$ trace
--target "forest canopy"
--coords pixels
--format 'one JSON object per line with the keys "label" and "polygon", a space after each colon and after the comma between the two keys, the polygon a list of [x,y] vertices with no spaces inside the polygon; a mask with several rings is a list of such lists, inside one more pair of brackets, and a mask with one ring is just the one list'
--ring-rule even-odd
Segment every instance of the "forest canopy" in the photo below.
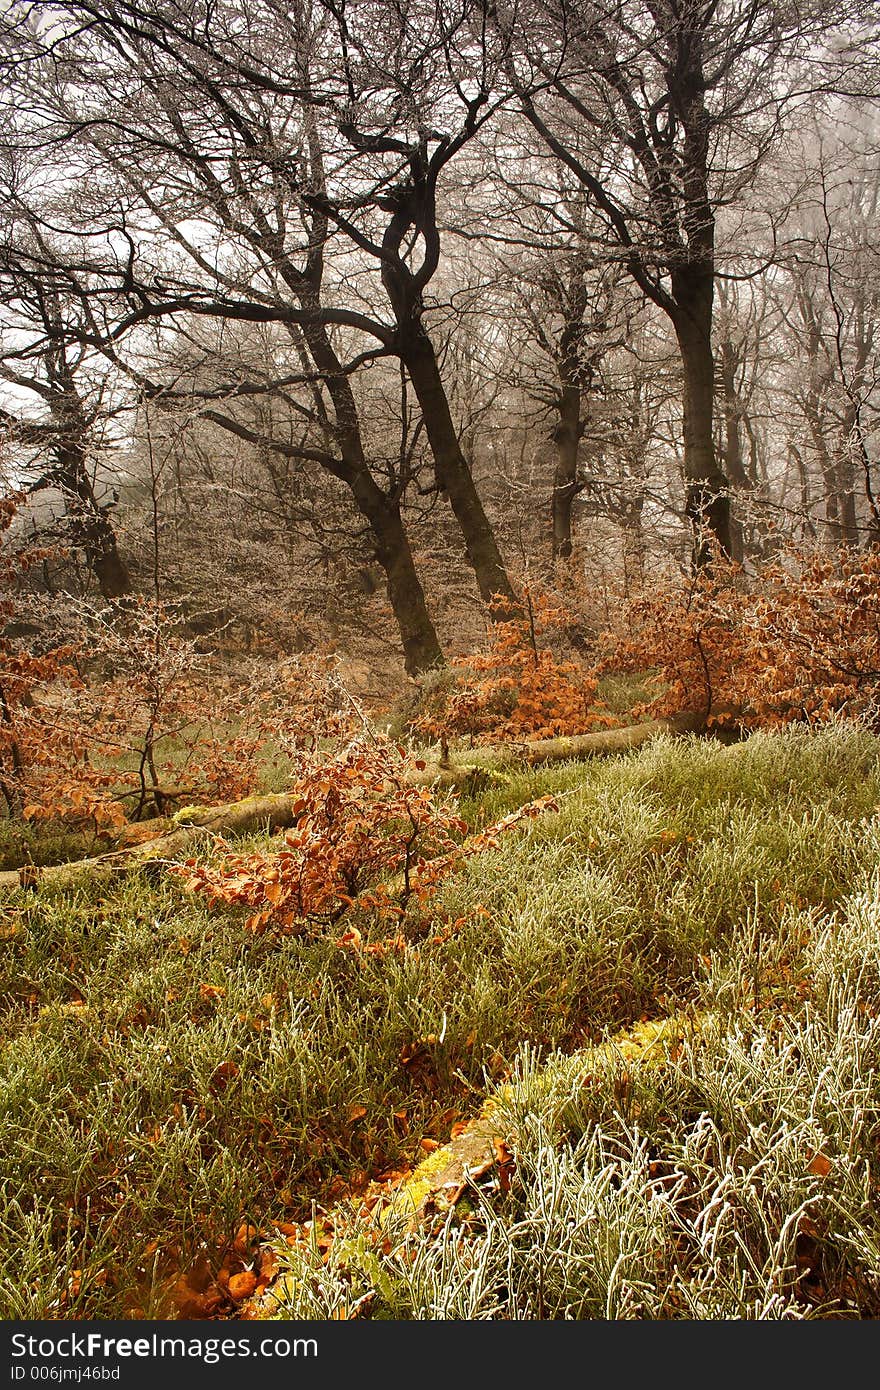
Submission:
{"label": "forest canopy", "polygon": [[752,570],[790,548],[870,547],[877,529],[877,31],[859,4],[627,3],[533,0],[506,6],[444,1],[184,4],[13,3],[2,18],[3,104],[0,127],[3,467],[7,490],[25,494],[24,527],[57,550],[44,564],[43,586],[111,602],[138,592],[183,606],[194,621],[288,650],[310,637],[399,652],[410,675],[435,667],[480,632],[480,608],[567,569],[594,594],[641,589],[660,572],[728,557]]}

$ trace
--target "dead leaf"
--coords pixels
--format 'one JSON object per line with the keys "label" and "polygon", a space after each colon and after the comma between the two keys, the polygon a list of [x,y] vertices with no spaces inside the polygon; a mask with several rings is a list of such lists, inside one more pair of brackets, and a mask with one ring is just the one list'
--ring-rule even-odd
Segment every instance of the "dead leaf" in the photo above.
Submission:
{"label": "dead leaf", "polygon": [[281,1265],[275,1251],[266,1247],[260,1252],[259,1267],[259,1283],[271,1281],[277,1274]]}
{"label": "dead leaf", "polygon": [[242,1256],[246,1255],[259,1236],[259,1231],[257,1227],[244,1221],[237,1230],[233,1243],[233,1251]]}
{"label": "dead leaf", "polygon": [[495,1139],[494,1144],[495,1159],[498,1166],[499,1187],[502,1193],[509,1192],[511,1185],[511,1176],[515,1167],[515,1159],[504,1139]]}
{"label": "dead leaf", "polygon": [[219,1291],[214,1284],[209,1263],[205,1255],[198,1258],[188,1271],[177,1278],[172,1291],[172,1300],[178,1316],[184,1319],[198,1319],[207,1317],[217,1310],[221,1296]]}
{"label": "dead leaf", "polygon": [[812,1153],[806,1169],[811,1173],[815,1175],[823,1178],[828,1176],[833,1166],[832,1162],[825,1154],[820,1151]]}
{"label": "dead leaf", "polygon": [[253,1271],[247,1270],[230,1277],[228,1287],[230,1297],[236,1302],[241,1302],[252,1295],[257,1286],[257,1278]]}
{"label": "dead leaf", "polygon": [[212,1074],[209,1083],[209,1088],[213,1094],[217,1094],[223,1091],[231,1080],[239,1075],[239,1068],[233,1060],[227,1060],[219,1065]]}

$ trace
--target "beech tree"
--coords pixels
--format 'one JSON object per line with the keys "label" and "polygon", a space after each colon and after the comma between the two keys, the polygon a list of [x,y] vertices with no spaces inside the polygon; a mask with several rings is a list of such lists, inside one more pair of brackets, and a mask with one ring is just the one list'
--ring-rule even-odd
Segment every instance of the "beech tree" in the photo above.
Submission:
{"label": "beech tree", "polygon": [[[313,397],[296,407],[322,441],[296,444],[297,457],[343,477],[372,528],[413,671],[440,658],[399,515],[409,478],[394,478],[382,496],[366,460],[351,379],[385,356],[402,361],[418,401],[434,459],[437,489],[449,499],[483,598],[513,593],[498,546],[471,476],[427,326],[426,288],[440,261],[435,192],[441,173],[485,118],[494,68],[484,38],[472,60],[472,16],[447,15],[441,5],[426,4],[406,13],[364,4],[352,19],[324,3],[294,6],[282,16],[271,5],[184,15],[173,6],[71,5],[52,7],[52,43],[46,45],[32,23],[15,37],[30,59],[17,67],[17,81],[28,86],[37,126],[74,146],[91,171],[91,223],[128,243],[124,267],[105,260],[105,274],[130,306],[124,330],[150,319],[198,315],[281,324],[306,358],[297,372],[246,386],[230,384],[229,397],[300,386]],[[246,438],[249,425],[212,407],[212,417]],[[48,25],[48,7],[36,4],[27,10]],[[90,79],[84,84],[65,81],[73,66]],[[87,33],[76,21],[88,15]]]}
{"label": "beech tree", "polygon": [[775,139],[786,105],[797,98],[800,57],[830,32],[834,17],[828,5],[814,11],[753,0],[626,0],[612,6],[569,0],[533,0],[525,23],[522,11],[514,22],[499,8],[499,22],[517,49],[509,69],[525,117],[556,158],[576,177],[605,225],[620,262],[646,296],[666,314],[674,331],[682,363],[683,452],[687,513],[695,532],[694,560],[699,566],[709,558],[711,540],[727,555],[732,548],[729,484],[713,442],[715,388],[712,319],[716,271],[716,220],[719,210],[740,200]]}
{"label": "beech tree", "polygon": [[108,401],[107,376],[81,337],[89,315],[86,303],[38,230],[21,225],[11,212],[14,203],[7,201],[7,237],[0,258],[0,311],[4,317],[0,342],[0,381],[8,387],[0,413],[0,424],[9,442],[21,488],[32,496],[49,493],[59,496],[63,516],[53,517],[50,527],[59,541],[81,553],[104,598],[113,601],[131,592],[129,568],[120,550],[112,513],[119,496],[101,461],[100,432],[117,403]]}

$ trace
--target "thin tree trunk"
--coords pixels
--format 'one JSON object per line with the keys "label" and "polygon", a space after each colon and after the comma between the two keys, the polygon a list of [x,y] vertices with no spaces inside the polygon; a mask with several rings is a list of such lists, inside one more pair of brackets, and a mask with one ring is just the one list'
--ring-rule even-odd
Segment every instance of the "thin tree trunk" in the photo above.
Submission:
{"label": "thin tree trunk", "polygon": [[713,273],[697,267],[686,267],[673,275],[674,292],[677,308],[673,318],[683,369],[683,423],[686,512],[694,532],[693,562],[696,569],[701,568],[711,561],[713,538],[724,557],[732,554],[731,510],[727,480],[717,462],[713,436],[714,414],[714,357],[711,340]]}
{"label": "thin tree trunk", "polygon": [[815,391],[811,391],[802,404],[819,465],[823,483],[825,520],[833,547],[858,544],[858,529],[852,488],[847,491],[839,460],[835,460],[830,449],[824,427],[821,408],[817,400]]}
{"label": "thin tree trunk", "polygon": [[859,525],[856,501],[854,471],[850,458],[842,452],[835,469],[841,537],[842,543],[849,547],[859,547]]}
{"label": "thin tree trunk", "polygon": [[581,389],[575,384],[563,385],[559,398],[559,420],[553,436],[556,447],[556,462],[551,503],[553,559],[569,559],[573,550],[572,523],[572,504],[579,491],[577,476],[578,450],[581,432],[580,410],[581,406]]}
{"label": "thin tree trunk", "polygon": [[725,341],[720,344],[719,355],[720,375],[723,395],[722,404],[724,423],[724,471],[732,486],[745,490],[752,490],[756,482],[749,474],[745,464],[742,437],[742,410],[736,386],[735,376],[737,360],[732,344]]}
{"label": "thin tree trunk", "polygon": [[643,520],[644,494],[631,503],[624,516],[623,525],[622,548],[624,590],[626,598],[644,592],[646,547]]}
{"label": "thin tree trunk", "polygon": [[[736,386],[737,355],[731,343],[726,340],[720,344],[719,355],[724,431],[724,472],[732,487],[744,491],[752,491],[755,485],[745,466],[742,432],[742,411]],[[743,524],[736,518],[731,518],[731,554],[733,559],[740,563],[745,558],[746,542]]]}
{"label": "thin tree trunk", "polygon": [[515,594],[493,531],[472,478],[470,466],[462,451],[432,343],[422,327],[418,326],[401,338],[401,356],[421,408],[425,429],[433,454],[437,484],[446,493],[462,532],[468,559],[474,570],[481,597],[488,604],[498,595],[515,601]]}

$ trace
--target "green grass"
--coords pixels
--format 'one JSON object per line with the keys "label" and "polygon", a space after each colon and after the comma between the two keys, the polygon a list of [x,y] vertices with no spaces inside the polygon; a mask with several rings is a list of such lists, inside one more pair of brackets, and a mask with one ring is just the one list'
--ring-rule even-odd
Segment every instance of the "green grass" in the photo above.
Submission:
{"label": "green grass", "polygon": [[[880,904],[876,879],[868,892],[851,896],[840,919],[810,936],[795,969],[810,995],[793,1014],[755,1005],[747,990],[737,999],[708,981],[704,998],[712,1012],[698,1014],[673,1059],[555,1055],[541,1066],[530,1049],[521,1050],[513,1078],[501,1091],[497,1121],[511,1138],[517,1168],[505,1194],[496,1182],[472,1187],[465,1211],[414,1227],[400,1216],[377,1231],[352,1216],[336,1214],[336,1238],[325,1261],[307,1247],[285,1250],[276,1316],[326,1318],[365,1304],[373,1317],[453,1319],[784,1319],[877,1317],[880,1313],[880,1218],[876,1209],[880,1120]],[[748,940],[725,963],[745,982],[752,976]]]}
{"label": "green grass", "polygon": [[0,870],[15,870],[27,862],[41,866],[58,864],[100,853],[107,846],[94,831],[74,830],[59,824],[48,825],[2,817],[0,821]]}
{"label": "green grass", "polygon": [[638,674],[627,672],[608,672],[600,677],[597,694],[597,700],[601,701],[611,713],[626,723],[632,722],[631,713],[634,707],[655,700],[664,688],[656,683],[656,671],[649,670]]}
{"label": "green grass", "polygon": [[[239,914],[208,911],[167,876],[139,877],[102,893],[86,884],[68,896],[21,893],[8,900],[0,982],[0,1314],[5,1317],[119,1317],[166,1312],[169,1281],[203,1255],[215,1268],[243,1219],[265,1230],[327,1199],[331,1184],[413,1161],[421,1135],[447,1136],[450,1109],[476,1110],[488,1084],[513,1068],[519,1186],[468,1233],[466,1258],[485,1273],[462,1279],[453,1235],[426,1239],[389,1271],[393,1316],[794,1316],[828,1301],[845,1312],[873,1310],[877,1227],[852,1215],[877,1177],[875,1025],[878,919],[872,875],[879,854],[880,740],[856,725],[762,735],[728,748],[706,741],[660,741],[627,758],[510,774],[465,809],[480,824],[547,790],[560,795],[560,809],[511,834],[497,851],[474,858],[438,894],[435,920],[412,924],[408,951],[361,955],[334,945],[333,932],[277,939],[247,935]],[[643,1079],[625,1107],[610,1071],[585,1108],[572,1053],[641,1017],[680,1009],[712,1010],[718,1021],[668,1073]],[[786,1217],[818,1179],[794,1180],[805,1144],[848,1155],[835,1200],[849,1212],[827,1228],[840,1270],[823,1269],[813,1302],[792,1290]],[[744,1183],[736,1157],[753,1129],[757,1171],[748,1228],[727,1222],[711,1268],[697,1257],[711,1194]],[[680,1212],[660,1212],[645,1146],[661,1165],[692,1163]],[[324,1285],[310,1276],[293,1316],[328,1316],[335,1298],[329,1273]],[[671,1268],[656,1252],[669,1233],[687,1250],[673,1292],[662,1293]],[[619,1246],[628,1253],[614,1275],[596,1252]],[[539,1297],[532,1277],[539,1244],[549,1261]],[[542,1204],[550,1183],[559,1198],[551,1214]],[[561,1240],[572,1221],[586,1244]],[[738,1292],[724,1293],[722,1267]]]}

